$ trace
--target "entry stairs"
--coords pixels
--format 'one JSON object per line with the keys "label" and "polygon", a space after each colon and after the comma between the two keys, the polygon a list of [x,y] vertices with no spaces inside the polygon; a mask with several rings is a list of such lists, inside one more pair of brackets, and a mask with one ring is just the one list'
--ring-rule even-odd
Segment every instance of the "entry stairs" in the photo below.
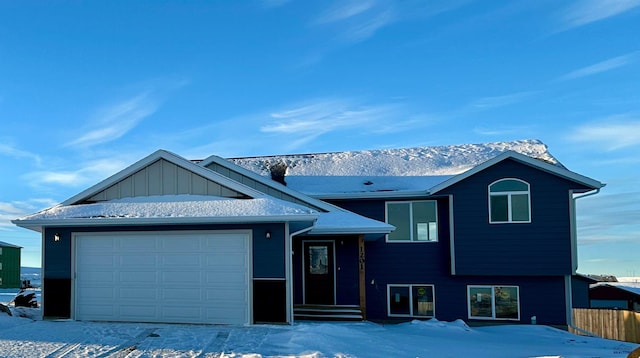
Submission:
{"label": "entry stairs", "polygon": [[361,308],[356,305],[294,305],[294,320],[332,321],[360,321],[364,320],[363,314]]}

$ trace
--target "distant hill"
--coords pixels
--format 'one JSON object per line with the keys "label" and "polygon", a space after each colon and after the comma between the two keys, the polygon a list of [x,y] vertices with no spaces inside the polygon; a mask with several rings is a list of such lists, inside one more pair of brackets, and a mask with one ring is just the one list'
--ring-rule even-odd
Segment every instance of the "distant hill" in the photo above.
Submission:
{"label": "distant hill", "polygon": [[26,280],[30,281],[31,285],[35,287],[40,287],[41,285],[41,273],[42,269],[38,267],[21,267],[21,280]]}

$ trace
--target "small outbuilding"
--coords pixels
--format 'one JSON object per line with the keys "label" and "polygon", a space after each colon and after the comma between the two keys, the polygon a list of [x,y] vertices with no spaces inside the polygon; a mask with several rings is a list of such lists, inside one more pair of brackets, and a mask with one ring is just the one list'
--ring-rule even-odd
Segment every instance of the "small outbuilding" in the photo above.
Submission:
{"label": "small outbuilding", "polygon": [[21,247],[16,245],[0,241],[0,288],[20,288],[21,286],[20,270],[21,262]]}
{"label": "small outbuilding", "polygon": [[589,295],[591,308],[604,308],[630,310],[640,312],[640,283],[636,282],[602,282],[591,285]]}

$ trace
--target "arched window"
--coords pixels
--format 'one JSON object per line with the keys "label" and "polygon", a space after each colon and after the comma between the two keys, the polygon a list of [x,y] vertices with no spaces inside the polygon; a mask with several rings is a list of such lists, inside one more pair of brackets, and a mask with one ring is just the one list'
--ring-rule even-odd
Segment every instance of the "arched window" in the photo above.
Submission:
{"label": "arched window", "polygon": [[489,215],[490,223],[526,223],[531,222],[530,197],[530,187],[527,182],[517,179],[502,179],[489,184]]}

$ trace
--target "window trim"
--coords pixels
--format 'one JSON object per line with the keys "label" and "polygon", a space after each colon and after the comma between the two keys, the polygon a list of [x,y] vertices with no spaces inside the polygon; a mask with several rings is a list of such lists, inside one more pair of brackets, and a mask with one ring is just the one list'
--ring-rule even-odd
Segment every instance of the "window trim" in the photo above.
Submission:
{"label": "window trim", "polygon": [[[530,184],[526,181],[516,178],[501,178],[489,184],[487,188],[488,194],[488,215],[490,224],[526,224],[532,222],[531,190]],[[492,207],[491,200],[493,196],[507,196],[507,221],[492,221]],[[513,220],[513,214],[512,195],[522,195],[527,194],[528,216],[528,220]],[[517,181],[527,185],[527,191],[503,191],[492,193],[491,191],[491,187],[496,184],[503,181],[507,181],[510,180]]]}
{"label": "window trim", "polygon": [[[389,220],[388,216],[389,210],[389,204],[409,204],[409,216],[410,238],[407,240],[389,240],[389,234],[385,234],[385,243],[437,243],[439,240],[439,225],[438,204],[437,200],[430,199],[432,200],[426,199],[428,200],[418,200],[396,201],[385,201],[385,223],[389,224]],[[414,231],[413,212],[413,203],[417,202],[433,202],[435,205],[435,216],[436,232],[436,236],[435,240],[414,240],[415,235]]]}
{"label": "window trim", "polygon": [[[435,284],[398,284],[392,283],[394,284],[387,284],[386,296],[387,314],[388,317],[401,317],[424,318],[435,318],[436,307]],[[413,311],[413,294],[412,294],[414,286],[421,287],[430,287],[431,289],[433,299],[432,302],[433,307],[432,310],[432,315],[426,316],[419,315],[415,315]],[[393,287],[409,288],[409,302],[410,314],[391,314],[391,304],[390,295],[392,286]]]}
{"label": "window trim", "polygon": [[[468,319],[483,320],[510,321],[520,321],[521,313],[520,286],[516,285],[467,285],[467,301]],[[512,288],[516,288],[517,296],[517,318],[500,318],[496,317],[496,311],[495,290],[497,287]],[[492,317],[478,316],[471,316],[471,288],[491,288],[491,301]]]}

